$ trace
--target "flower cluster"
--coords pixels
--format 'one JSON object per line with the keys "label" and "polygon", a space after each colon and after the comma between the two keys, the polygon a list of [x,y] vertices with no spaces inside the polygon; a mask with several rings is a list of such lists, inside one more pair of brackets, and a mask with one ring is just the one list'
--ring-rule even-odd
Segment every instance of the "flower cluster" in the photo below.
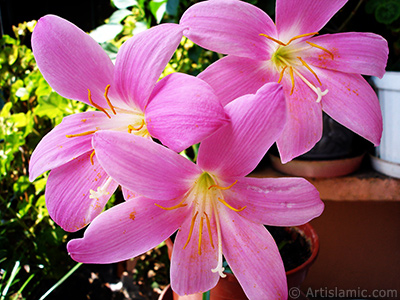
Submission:
{"label": "flower cluster", "polygon": [[[347,0],[300,1],[292,0],[278,0],[276,8],[276,26],[267,14],[253,5],[237,0],[210,0],[193,5],[183,15],[179,24],[158,25],[129,39],[120,49],[114,65],[100,46],[85,33],[69,22],[56,16],[48,15],[39,20],[32,37],[33,52],[40,70],[53,89],[62,96],[84,102],[96,109],[67,117],[40,142],[30,159],[30,180],[51,169],[46,189],[46,205],[53,220],[67,231],[76,231],[90,223],[83,238],[69,241],[68,250],[74,260],[87,263],[111,263],[137,256],[153,248],[177,231],[171,262],[171,288],[181,295],[207,291],[215,286],[220,278],[225,276],[222,262],[224,257],[250,299],[287,299],[287,289],[285,271],[276,244],[264,225],[291,226],[303,224],[320,215],[324,207],[317,190],[303,178],[247,178],[275,141],[284,163],[312,148],[322,135],[322,110],[341,123],[377,145],[381,135],[382,121],[378,101],[373,91],[360,74],[382,76],[388,55],[386,40],[372,33],[348,33],[318,36],[318,32]],[[196,77],[175,73],[157,81],[184,35],[202,47],[228,55],[213,64]],[[119,185],[122,189],[126,201],[103,212],[105,205]],[[199,142],[198,162],[194,163],[177,153]]]}

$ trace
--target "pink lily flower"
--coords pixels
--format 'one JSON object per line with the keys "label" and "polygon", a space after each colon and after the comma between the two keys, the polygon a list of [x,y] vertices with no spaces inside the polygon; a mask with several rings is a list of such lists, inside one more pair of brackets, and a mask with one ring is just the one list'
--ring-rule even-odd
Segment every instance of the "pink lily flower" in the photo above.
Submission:
{"label": "pink lily flower", "polygon": [[137,35],[125,42],[118,53],[115,66],[100,46],[87,34],[71,23],[56,16],[48,15],[39,20],[33,33],[32,42],[33,52],[39,68],[46,80],[55,91],[64,97],[81,101],[95,107],[99,111],[90,111],[69,116],[44,137],[33,152],[30,163],[30,181],[51,168],[45,192],[47,209],[54,221],[67,231],[75,231],[85,226],[101,212],[118,185],[100,166],[92,146],[92,139],[95,132],[105,130],[122,131],[148,138],[154,137],[175,151],[180,151],[200,141],[228,122],[224,109],[210,86],[200,79],[188,75],[176,73],[157,81],[181,40],[184,27],[176,24],[167,24],[155,27]]}
{"label": "pink lily flower", "polygon": [[358,33],[354,32],[322,35],[318,37],[318,32],[348,0],[276,0],[276,25],[266,13],[251,4],[236,0],[216,0],[198,3],[189,8],[181,18],[179,23],[190,28],[184,34],[194,42],[205,48],[228,55],[213,64],[198,76],[213,86],[224,105],[237,97],[249,93],[254,93],[267,82],[278,82],[283,85],[287,104],[288,116],[284,131],[277,141],[277,145],[283,164],[308,151],[320,140],[322,133],[322,110],[337,121],[376,145],[380,143],[382,131],[382,119],[377,96],[361,74],[382,77],[384,73],[388,54],[387,42],[380,36],[370,33]]}
{"label": "pink lily flower", "polygon": [[113,134],[106,131],[96,133],[93,142],[99,160],[105,170],[123,186],[141,195],[105,211],[90,224],[83,238],[70,241],[66,247],[74,260],[86,263],[107,263],[120,261],[142,254],[162,242],[177,230],[171,261],[171,288],[181,295],[207,291],[216,285],[220,277],[224,277],[223,254],[250,299],[287,299],[287,285],[284,267],[274,240],[263,225],[289,226],[303,224],[322,213],[323,205],[318,192],[309,182],[301,178],[253,178],[245,177],[253,170],[282,131],[285,121],[286,110],[281,85],[274,83],[264,85],[255,95],[245,95],[228,104],[225,108],[231,119],[230,123],[200,143],[197,165],[167,148],[142,138],[124,133]]}

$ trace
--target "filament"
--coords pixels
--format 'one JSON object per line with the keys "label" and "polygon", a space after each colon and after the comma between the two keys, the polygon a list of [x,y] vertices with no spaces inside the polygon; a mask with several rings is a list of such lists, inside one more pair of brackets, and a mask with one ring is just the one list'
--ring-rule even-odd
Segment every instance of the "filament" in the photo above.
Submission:
{"label": "filament", "polygon": [[203,223],[204,218],[202,215],[200,219],[199,232],[198,248],[198,254],[201,255],[201,243],[202,239]]}
{"label": "filament", "polygon": [[156,203],[153,204],[160,208],[164,210],[172,210],[183,207],[187,206],[187,204],[185,204],[181,203],[185,201],[185,199],[183,199],[180,203],[174,206],[170,207],[164,207]]}
{"label": "filament", "polygon": [[320,80],[317,75],[312,69],[301,57],[297,57],[301,62],[303,65],[304,66],[315,76],[318,81],[321,86],[322,84]]}
{"label": "filament", "polygon": [[278,83],[280,83],[283,77],[285,71],[287,67],[288,66],[284,66],[281,71],[280,74],[278,81]]}
{"label": "filament", "polygon": [[291,66],[290,65],[289,69],[291,81],[292,85],[290,93],[290,95],[292,95],[294,90],[295,84],[294,76],[293,71],[293,67]]}
{"label": "filament", "polygon": [[236,212],[239,212],[245,209],[247,207],[245,206],[241,207],[243,208],[237,209],[235,208],[230,205],[223,199],[218,197],[218,200],[222,203],[227,207],[232,210]]}
{"label": "filament", "polygon": [[220,226],[218,212],[216,206],[214,206],[214,211],[216,222],[217,229],[218,247],[218,259],[217,266],[213,269],[210,270],[214,273],[219,273],[219,275],[223,278],[227,277],[225,276],[227,275],[222,272],[225,270],[223,266],[222,251],[222,239]]}
{"label": "filament", "polygon": [[93,158],[95,154],[95,150],[94,149],[90,156],[90,161],[93,166],[94,164]]}
{"label": "filament", "polygon": [[91,131],[87,131],[82,133],[74,134],[66,135],[67,138],[77,137],[80,136],[84,136],[92,134],[96,132],[98,130],[95,130]]}
{"label": "filament", "polygon": [[263,36],[277,43],[282,46],[285,46],[288,45],[274,38],[272,38],[272,37],[262,33],[258,35]]}
{"label": "filament", "polygon": [[91,92],[88,88],[88,98],[91,105],[98,109],[106,114],[108,118],[111,118],[109,114],[105,111],[105,109],[98,105],[93,102],[91,95]]}
{"label": "filament", "polygon": [[290,44],[293,41],[297,39],[309,36],[316,35],[319,33],[317,32],[311,32],[313,33],[302,34],[294,37],[289,40],[285,45],[285,46]]}
{"label": "filament", "polygon": [[206,217],[207,227],[209,235],[210,242],[213,249],[214,249],[214,246],[212,237],[211,226],[209,218],[206,212],[204,212],[204,214]]}
{"label": "filament", "polygon": [[115,116],[116,114],[116,112],[108,97],[108,93],[110,86],[110,84],[108,84],[105,89],[105,91],[104,96],[110,108],[114,114]]}
{"label": "filament", "polygon": [[193,217],[192,217],[190,229],[188,237],[186,242],[183,248],[184,249],[185,249],[189,242],[191,238],[193,232],[194,224],[198,214],[198,213],[197,211]]}
{"label": "filament", "polygon": [[211,185],[208,189],[214,188],[214,187],[221,190],[227,190],[234,186],[238,181],[237,179],[235,182],[230,185],[226,187],[222,187],[217,185]]}
{"label": "filament", "polygon": [[323,47],[308,41],[305,42],[307,43],[311,46],[322,50],[329,54],[331,56],[332,60],[334,60],[334,56],[332,52]]}

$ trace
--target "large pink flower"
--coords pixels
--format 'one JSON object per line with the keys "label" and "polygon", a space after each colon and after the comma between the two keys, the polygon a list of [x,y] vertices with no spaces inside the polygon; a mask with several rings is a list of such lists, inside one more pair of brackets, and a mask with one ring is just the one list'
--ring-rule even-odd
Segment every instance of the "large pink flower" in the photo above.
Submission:
{"label": "large pink flower", "polygon": [[373,90],[360,74],[382,77],[385,71],[388,52],[387,42],[380,36],[370,33],[350,33],[329,34],[318,36],[318,32],[348,0],[276,0],[276,26],[267,14],[253,5],[236,0],[203,1],[194,5],[185,12],[179,24],[190,27],[184,34],[193,41],[203,47],[228,55],[213,64],[198,76],[213,86],[224,103],[228,103],[237,97],[249,93],[253,93],[267,82],[279,82],[283,84],[289,114],[283,133],[276,142],[283,162],[289,161],[293,158],[310,150],[320,138],[322,134],[322,110],[343,125],[377,145],[380,141],[382,130],[382,119],[378,100]]}
{"label": "large pink flower", "polygon": [[220,276],[224,277],[223,254],[250,299],[287,299],[287,287],[284,267],[273,239],[263,225],[289,226],[302,224],[321,214],[323,206],[316,189],[303,178],[285,178],[277,179],[244,177],[253,170],[283,129],[286,111],[280,84],[272,83],[263,86],[255,95],[245,95],[228,104],[226,110],[232,121],[200,144],[197,165],[162,146],[140,137],[121,133],[115,134],[105,131],[96,133],[93,142],[99,161],[108,173],[125,187],[142,196],[117,205],[98,216],[89,226],[82,239],[69,241],[68,250],[74,260],[87,263],[108,263],[124,260],[138,255],[154,247],[178,230],[171,259],[171,286],[180,295],[207,291],[216,285]]}
{"label": "large pink flower", "polygon": [[99,214],[118,185],[100,166],[92,146],[93,133],[103,130],[123,131],[149,138],[153,137],[158,139],[165,145],[176,151],[180,151],[202,140],[228,121],[222,106],[209,85],[200,79],[184,74],[171,74],[157,83],[158,79],[180,42],[184,27],[174,24],[160,25],[137,35],[125,42],[118,53],[115,66],[100,46],[87,34],[69,22],[56,16],[48,15],[39,20],[33,33],[32,42],[33,52],[39,68],[44,77],[54,90],[62,96],[84,102],[98,109],[69,116],[44,137],[32,154],[29,173],[31,181],[42,173],[51,169],[46,188],[46,203],[51,217],[67,231],[74,231],[83,227]]}

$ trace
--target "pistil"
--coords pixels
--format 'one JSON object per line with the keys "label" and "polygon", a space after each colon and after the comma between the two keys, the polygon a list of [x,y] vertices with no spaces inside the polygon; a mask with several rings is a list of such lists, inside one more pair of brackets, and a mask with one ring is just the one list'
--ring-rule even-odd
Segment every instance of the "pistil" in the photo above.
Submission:
{"label": "pistil", "polygon": [[97,199],[101,197],[109,194],[109,192],[107,192],[107,188],[108,188],[112,181],[112,179],[113,178],[109,177],[108,178],[104,184],[100,187],[97,188],[97,191],[92,190],[91,188],[90,193],[89,199]]}

